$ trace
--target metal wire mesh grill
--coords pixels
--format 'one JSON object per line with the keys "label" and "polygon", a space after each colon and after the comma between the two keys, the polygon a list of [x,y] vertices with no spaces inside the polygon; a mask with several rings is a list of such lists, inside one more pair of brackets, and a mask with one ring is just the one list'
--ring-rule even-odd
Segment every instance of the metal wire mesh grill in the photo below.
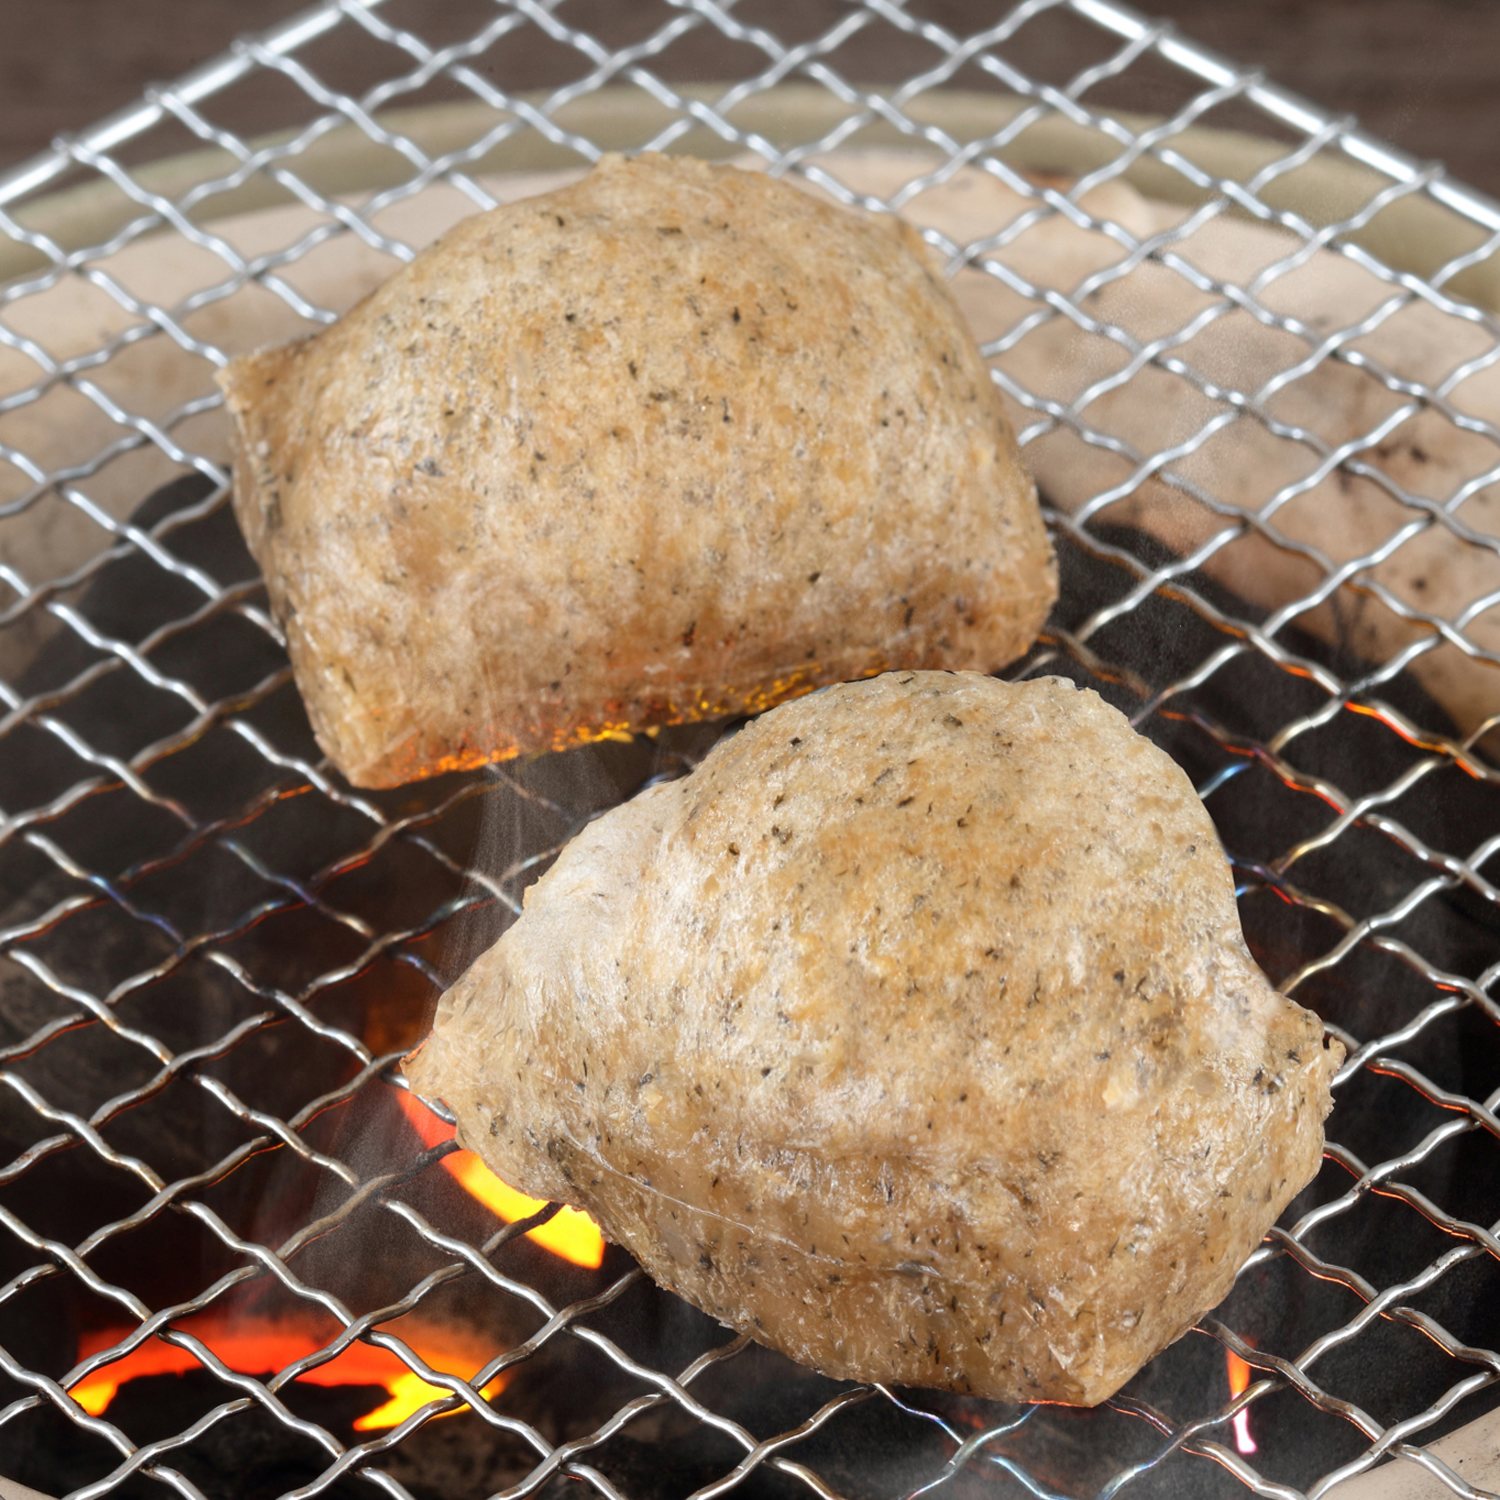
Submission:
{"label": "metal wire mesh grill", "polygon": [[[212,1493],[194,1455],[253,1414],[271,1421],[317,1475],[289,1492],[427,1494],[420,1461],[462,1425],[507,1456],[469,1489],[533,1495],[566,1477],[603,1494],[1001,1492],[1315,1495],[1395,1454],[1413,1458],[1453,1494],[1485,1494],[1425,1445],[1493,1406],[1500,1304],[1499,936],[1500,772],[1487,748],[1496,697],[1500,408],[1484,381],[1500,364],[1497,319],[1465,294],[1500,265],[1500,211],[1145,20],[1099,0],[1036,0],[1005,11],[888,0],[808,9],[794,37],[760,25],[753,6],[694,0],[624,9],[523,0],[447,8],[350,0],[311,11],[0,184],[12,276],[0,289],[0,1130],[0,1470],[60,1430],[85,1459],[74,1493]],[[914,214],[961,278],[1045,489],[1066,583],[1058,618],[1021,671],[1064,670],[1102,689],[1190,767],[1235,859],[1248,932],[1272,978],[1321,1012],[1349,1048],[1323,1172],[1249,1264],[1231,1301],[1110,1404],[1090,1415],[827,1385],[674,1310],[614,1257],[598,1275],[558,1271],[463,1198],[393,1112],[392,1063],[417,1035],[438,989],[517,907],[520,890],[586,816],[648,779],[692,765],[712,733],[591,751],[583,777],[546,762],[374,796],[353,792],[317,757],[252,566],[233,542],[214,372],[234,349],[320,324],[448,217],[495,202],[496,172],[588,163],[606,146],[745,153],[853,204]],[[449,1394],[372,1437],[308,1416],[298,1378],[370,1343]],[[214,1392],[182,1424],[152,1434],[69,1396],[110,1361],[159,1343],[190,1352]],[[196,1319],[252,1297],[313,1330],[309,1348],[266,1379],[231,1368]],[[488,1347],[468,1380],[433,1367],[415,1330],[424,1316],[482,1330]],[[233,130],[235,91],[276,89],[286,101],[282,133],[249,141]],[[934,195],[976,181],[1012,205],[986,223],[922,214]],[[1243,480],[1216,444],[1245,430],[1301,457]],[[1221,356],[1249,323],[1280,341],[1254,381]],[[1266,236],[1236,275],[1201,252],[1220,229],[1241,245],[1245,225]],[[1203,152],[1204,127],[1227,122],[1265,137],[1250,153]],[[1380,229],[1413,210],[1433,239],[1387,256]],[[1142,328],[1124,316],[1148,272],[1173,291]],[[1310,302],[1277,303],[1278,288],[1335,265],[1360,283],[1316,282]],[[1331,161],[1359,170],[1315,189],[1320,218],[1287,194]],[[551,1403],[517,1404],[551,1360],[570,1385]],[[1127,176],[1175,206],[1152,221],[1119,193]],[[919,152],[862,172],[855,148],[895,141]],[[1057,232],[1092,252],[1053,285]],[[1069,131],[1068,178],[1042,172],[1057,128]],[[944,99],[977,90],[982,129],[961,124]],[[1249,1389],[1228,1395],[1221,1349],[1249,1362]],[[357,183],[334,170],[349,140],[362,143]],[[1129,400],[1142,391],[1157,435],[1142,440]],[[332,298],[319,261],[356,266]],[[525,79],[505,71],[523,38],[534,44]],[[883,1467],[849,1463],[879,1432]],[[1261,1437],[1257,1453],[1233,1435],[1243,1411]],[[685,1453],[691,1480],[652,1486]]]}

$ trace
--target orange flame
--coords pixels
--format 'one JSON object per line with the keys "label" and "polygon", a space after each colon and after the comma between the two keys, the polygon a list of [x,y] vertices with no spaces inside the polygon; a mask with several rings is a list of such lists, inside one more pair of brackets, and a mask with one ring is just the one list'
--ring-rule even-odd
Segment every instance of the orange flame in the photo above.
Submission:
{"label": "orange flame", "polygon": [[[297,1376],[299,1382],[320,1387],[377,1386],[387,1390],[389,1398],[353,1422],[355,1431],[368,1432],[394,1427],[429,1402],[452,1395],[448,1388],[432,1384],[408,1368],[397,1355],[379,1346],[355,1342],[328,1361]],[[209,1316],[177,1325],[199,1339],[230,1369],[246,1375],[268,1376],[323,1347],[313,1332],[278,1323],[222,1321]],[[151,1337],[121,1358],[99,1368],[72,1388],[72,1397],[89,1415],[103,1416],[124,1383],[145,1376],[188,1373],[203,1367],[192,1351]],[[408,1341],[415,1352],[434,1370],[468,1379],[485,1363],[484,1353],[449,1342]],[[85,1334],[78,1355],[83,1360],[126,1339],[129,1328]],[[480,1393],[490,1400],[504,1388],[505,1376],[496,1376]]]}
{"label": "orange flame", "polygon": [[[442,1166],[476,1199],[506,1223],[532,1216],[546,1206],[545,1201],[531,1198],[506,1185],[471,1151],[461,1150],[442,1157]],[[597,1269],[604,1259],[604,1239],[596,1223],[583,1211],[564,1207],[546,1223],[527,1232],[529,1238],[559,1257],[588,1269]],[[430,1148],[452,1138],[454,1131],[409,1091],[403,1089],[397,1095],[402,1110],[425,1146]]]}
{"label": "orange flame", "polygon": [[[1231,1398],[1242,1394],[1250,1384],[1252,1368],[1247,1362],[1233,1351],[1226,1349],[1226,1362],[1228,1383]],[[1257,1452],[1257,1446],[1249,1430],[1249,1410],[1247,1406],[1237,1412],[1232,1419],[1237,1451],[1243,1455],[1249,1455]]]}

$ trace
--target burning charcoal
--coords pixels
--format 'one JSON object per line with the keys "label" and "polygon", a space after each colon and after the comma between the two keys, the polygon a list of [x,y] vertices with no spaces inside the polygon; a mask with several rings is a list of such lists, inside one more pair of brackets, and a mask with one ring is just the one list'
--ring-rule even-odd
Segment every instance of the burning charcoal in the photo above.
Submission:
{"label": "burning charcoal", "polygon": [[[218,1421],[186,1448],[175,1448],[164,1462],[192,1480],[206,1496],[234,1496],[236,1500],[272,1500],[318,1477],[332,1460],[306,1438],[293,1435],[275,1416],[256,1407]],[[110,1407],[109,1420],[141,1443],[180,1432],[212,1406],[233,1396],[213,1375],[201,1374],[155,1376],[128,1382]],[[78,1429],[59,1416],[50,1423],[51,1441],[34,1444],[6,1474],[49,1495],[62,1495],[99,1480],[120,1464],[119,1452],[96,1440],[80,1437]],[[378,1402],[384,1392],[356,1387],[320,1392],[303,1416],[333,1432],[346,1431],[359,1412]],[[163,1492],[161,1482],[139,1474],[108,1491],[113,1500],[156,1500]],[[336,1500],[354,1500],[369,1493],[367,1484],[345,1477],[320,1493]]]}

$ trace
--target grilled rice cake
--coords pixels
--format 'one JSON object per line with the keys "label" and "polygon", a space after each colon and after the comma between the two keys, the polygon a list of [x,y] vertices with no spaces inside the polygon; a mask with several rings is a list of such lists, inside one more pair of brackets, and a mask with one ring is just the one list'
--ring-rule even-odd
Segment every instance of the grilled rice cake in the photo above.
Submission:
{"label": "grilled rice cake", "polygon": [[585,828],[527,894],[521,918],[441,1000],[432,1036],[405,1065],[413,1086],[455,1109],[461,1141],[525,1192],[582,1206],[659,1281],[720,1320],[833,1377],[932,1385],[1003,1399],[1099,1403],[1227,1293],[1245,1257],[1318,1166],[1339,1045],[1325,1043],[1319,1019],[1274,991],[1248,956],[1228,869],[1209,818],[1182,770],[1095,695],[1056,678],[1012,685],[976,674],[912,672],[842,686],[769,712],[717,747],[688,778],[648,789]]}
{"label": "grilled rice cake", "polygon": [[894,220],[854,215],[758,173],[651,155],[606,159],[580,183],[464,221],[334,325],[304,341],[234,361],[220,379],[237,426],[234,509],[287,635],[296,680],[321,745],[353,784],[370,787],[663,724],[755,711],[814,686],[899,666],[999,667],[1029,647],[1056,595],[1056,571],[1036,500],[982,357],[916,232]]}

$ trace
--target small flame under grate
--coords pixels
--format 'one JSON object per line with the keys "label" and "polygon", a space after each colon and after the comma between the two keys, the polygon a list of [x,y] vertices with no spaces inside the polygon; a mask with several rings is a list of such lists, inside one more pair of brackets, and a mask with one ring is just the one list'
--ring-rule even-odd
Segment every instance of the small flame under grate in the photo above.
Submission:
{"label": "small flame under grate", "polygon": [[[506,1223],[528,1219],[543,1212],[549,1206],[514,1190],[489,1171],[472,1151],[456,1151],[442,1158],[443,1165],[469,1194]],[[604,1238],[593,1220],[580,1210],[564,1207],[527,1232],[527,1236],[546,1249],[572,1263],[592,1270],[601,1267],[604,1257]],[[433,1148],[453,1139],[454,1129],[408,1091],[397,1094],[404,1112],[425,1146]]]}
{"label": "small flame under grate", "polygon": [[[449,1393],[408,1368],[397,1356],[358,1342],[325,1363],[310,1366],[298,1378],[316,1386],[378,1387],[387,1398],[351,1422],[353,1432],[381,1431],[393,1427],[427,1405],[443,1399]],[[252,1318],[185,1320],[177,1330],[190,1333],[231,1371],[268,1378],[320,1351],[322,1340],[309,1328],[260,1324]],[[126,1382],[167,1374],[191,1374],[204,1368],[193,1348],[150,1340],[71,1389],[75,1400],[90,1415],[103,1417]],[[466,1360],[449,1339],[413,1342],[415,1353],[435,1369],[469,1379],[484,1361],[482,1357]],[[85,1360],[129,1342],[133,1328],[116,1328],[88,1335],[80,1342],[79,1357]],[[491,1399],[503,1388],[503,1378],[485,1385],[480,1393]]]}
{"label": "small flame under grate", "polygon": [[[943,0],[810,6],[793,36],[766,26],[754,0],[604,5],[593,0],[348,0],[316,8],[0,181],[0,1475],[58,1496],[549,1496],[577,1483],[604,1497],[711,1495],[1376,1496],[1414,1477],[1471,1500],[1500,1486],[1483,1457],[1500,1374],[1500,885],[1500,523],[1500,209],[1109,0],[958,6]],[[321,326],[457,217],[581,169],[607,148],[739,155],[849,203],[908,214],[947,261],[1041,481],[1063,572],[1063,603],[1020,673],[1061,672],[1097,688],[1188,768],[1234,861],[1247,936],[1262,966],[1347,1043],[1324,1168],[1245,1267],[1230,1299],[1098,1411],[1000,1406],[928,1393],[835,1385],[759,1349],[655,1289],[584,1215],[529,1201],[492,1177],[393,1073],[444,985],[513,918],[522,890],[589,815],[700,760],[721,729],[681,729],[381,794],[352,792],[319,757],[227,500],[226,423],[210,377],[231,353]],[[251,142],[228,130],[237,89],[276,94],[285,131]],[[332,56],[369,80],[356,95],[322,82]]]}

